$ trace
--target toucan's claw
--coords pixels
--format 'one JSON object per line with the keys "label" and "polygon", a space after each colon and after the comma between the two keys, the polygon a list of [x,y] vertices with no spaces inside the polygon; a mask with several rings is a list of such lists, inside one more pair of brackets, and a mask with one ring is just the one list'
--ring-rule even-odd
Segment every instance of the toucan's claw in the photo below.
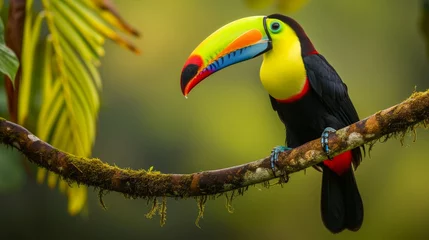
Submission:
{"label": "toucan's claw", "polygon": [[330,151],[328,141],[329,133],[337,132],[336,131],[336,130],[330,127],[326,127],[328,128],[325,128],[321,135],[321,142],[322,148],[328,157],[328,159],[332,160],[331,156],[330,155]]}
{"label": "toucan's claw", "polygon": [[283,152],[293,149],[288,147],[282,146],[276,146],[276,148],[275,146],[271,152],[271,156],[270,160],[271,166],[273,173],[274,176],[276,176],[275,172],[276,172],[275,166],[276,168],[276,162],[278,161],[278,157],[281,152]]}

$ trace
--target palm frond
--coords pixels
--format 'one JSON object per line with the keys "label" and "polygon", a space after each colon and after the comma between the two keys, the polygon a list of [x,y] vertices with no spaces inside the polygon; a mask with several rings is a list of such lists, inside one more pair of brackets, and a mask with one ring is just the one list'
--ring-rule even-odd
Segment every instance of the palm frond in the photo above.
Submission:
{"label": "palm frond", "polygon": [[[100,64],[100,59],[104,54],[103,46],[106,39],[110,39],[136,53],[140,52],[134,45],[118,34],[119,30],[138,36],[137,32],[124,22],[118,15],[112,14],[112,8],[106,8],[103,0],[42,0],[43,10],[33,21],[32,14],[32,0],[27,2],[27,20],[25,27],[25,41],[24,45],[22,91],[20,95],[20,107],[19,118],[22,124],[29,113],[31,84],[33,80],[31,63],[39,57],[35,54],[43,18],[45,19],[49,33],[43,43],[43,70],[41,75],[42,89],[42,103],[38,117],[36,132],[39,138],[62,150],[81,156],[90,156],[95,139],[97,118],[100,105],[99,93],[102,87],[101,79],[97,68]],[[57,187],[68,196],[68,212],[73,215],[79,213],[85,207],[87,190],[85,186],[78,186],[74,184],[68,184],[53,173],[48,173],[43,169],[38,169],[37,180],[40,184],[47,181],[48,186],[52,188]]]}

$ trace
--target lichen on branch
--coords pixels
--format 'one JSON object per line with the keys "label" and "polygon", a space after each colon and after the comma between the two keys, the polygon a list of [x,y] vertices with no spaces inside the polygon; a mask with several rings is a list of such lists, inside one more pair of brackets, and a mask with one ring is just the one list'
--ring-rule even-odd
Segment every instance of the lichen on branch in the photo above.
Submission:
{"label": "lichen on branch", "polygon": [[[270,156],[244,164],[223,169],[213,170],[187,174],[167,174],[149,170],[139,170],[125,169],[110,165],[96,158],[86,158],[67,153],[55,148],[37,137],[21,126],[0,118],[0,142],[8,146],[12,146],[26,156],[29,161],[58,174],[67,180],[81,184],[95,187],[101,190],[100,199],[104,191],[116,191],[133,198],[144,198],[152,200],[157,197],[172,197],[177,198],[198,197],[222,193],[236,189],[240,194],[249,186],[259,183],[263,183],[275,178],[270,166]],[[400,104],[378,112],[356,123],[330,134],[329,139],[329,145],[333,156],[365,144],[372,144],[378,139],[383,137],[387,138],[399,134],[403,137],[407,131],[412,130],[419,125],[426,127],[429,122],[429,90],[422,92],[416,92]],[[320,139],[316,139],[301,146],[280,154],[277,164],[279,169],[275,176],[283,176],[283,181],[291,173],[299,171],[319,163],[327,158],[320,145]],[[204,206],[199,206],[200,211]],[[201,201],[208,199],[203,197]]]}

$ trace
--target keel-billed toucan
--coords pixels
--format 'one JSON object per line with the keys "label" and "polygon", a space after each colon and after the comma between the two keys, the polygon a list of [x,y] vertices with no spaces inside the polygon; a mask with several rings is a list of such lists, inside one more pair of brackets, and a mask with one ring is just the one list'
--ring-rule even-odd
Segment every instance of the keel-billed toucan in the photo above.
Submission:
{"label": "keel-billed toucan", "polygon": [[[181,77],[181,88],[185,97],[201,81],[218,70],[239,62],[247,60],[263,54],[263,61],[260,70],[260,79],[269,96],[272,106],[286,127],[286,145],[291,148],[297,147],[309,141],[322,137],[322,148],[329,155],[329,150],[327,138],[329,133],[358,121],[359,117],[348,95],[347,87],[334,69],[316,49],[300,25],[292,18],[278,14],[267,16],[258,16],[242,18],[224,26],[205,39],[191,54],[182,70]],[[359,164],[362,157],[360,147],[324,161],[317,167],[323,171],[321,197],[321,213],[324,224],[331,232],[338,233],[345,229],[356,231],[360,228],[363,220],[363,205],[354,176],[352,165],[356,168]],[[272,166],[274,169],[278,153],[287,149],[286,147],[275,147],[272,153]]]}

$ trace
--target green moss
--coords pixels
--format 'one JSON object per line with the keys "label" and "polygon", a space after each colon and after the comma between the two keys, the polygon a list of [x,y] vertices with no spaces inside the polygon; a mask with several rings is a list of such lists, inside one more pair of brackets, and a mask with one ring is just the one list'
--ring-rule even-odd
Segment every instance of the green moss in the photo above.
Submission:
{"label": "green moss", "polygon": [[200,219],[203,218],[205,208],[205,204],[207,200],[208,196],[206,195],[202,196],[200,196],[196,197],[196,199],[198,210],[198,215],[196,219],[195,224],[198,228],[201,228],[199,224]]}
{"label": "green moss", "polygon": [[429,93],[429,90],[423,91],[422,92],[418,91],[417,92],[417,88],[415,85],[415,88],[413,92],[409,98],[407,99],[414,99],[419,98]]}
{"label": "green moss", "polygon": [[153,219],[151,218],[156,214],[158,209],[158,205],[157,198],[155,197],[152,199],[148,199],[148,206],[150,202],[152,202],[152,206],[150,210],[146,215],[145,213],[145,217],[149,219]]}
{"label": "green moss", "polygon": [[161,227],[165,225],[167,218],[167,197],[163,196],[165,197],[162,197],[162,201],[163,202],[159,203],[157,198],[155,197],[152,198],[147,200],[148,205],[151,204],[151,208],[149,212],[146,214],[145,215],[146,218],[151,219],[158,213],[158,214],[160,217],[160,225]]}
{"label": "green moss", "polygon": [[269,189],[271,185],[270,186],[270,181],[265,181],[261,183],[261,186],[264,188]]}
{"label": "green moss", "polygon": [[[123,192],[125,197],[134,199],[139,198],[147,199],[147,204],[151,206],[150,211],[145,215],[149,220],[158,213],[160,217],[160,225],[162,226],[166,224],[167,197],[173,197],[176,199],[181,199],[189,197],[192,193],[190,188],[194,175],[190,174],[181,176],[179,182],[173,181],[173,177],[167,174],[163,174],[159,171],[155,171],[153,166],[148,169],[133,170],[129,168],[122,169],[116,166],[112,166],[97,159],[84,158],[69,154],[65,154],[58,150],[54,150],[47,152],[47,147],[43,146],[35,151],[35,155],[44,155],[46,162],[36,159],[29,159],[47,169],[61,174],[69,184],[75,182],[91,186],[97,186],[100,205],[105,209],[106,208],[103,198],[109,190]],[[401,145],[409,132],[414,136],[413,141],[417,140],[415,128],[419,126],[427,128],[429,124],[429,117],[419,123],[412,123],[416,120],[410,118],[414,116],[404,116],[403,121],[387,126],[395,132],[365,144],[369,146],[368,154],[372,149],[373,145],[377,142],[384,142],[392,137],[399,138]],[[204,215],[205,205],[208,199],[214,199],[224,195],[226,199],[226,208],[231,214],[234,210],[232,203],[233,199],[248,190],[248,186],[227,192],[200,196],[195,197],[198,209],[198,214],[195,224],[199,227],[199,221]],[[26,136],[20,136],[21,132],[13,133],[3,128],[0,137],[0,142],[4,142],[10,146],[15,142],[21,139],[26,139]],[[414,92],[408,99],[413,105],[418,104],[425,104],[423,98],[427,98],[428,92]],[[281,186],[289,180],[288,172],[295,169],[284,168],[276,184],[280,184]],[[238,175],[232,175],[233,179],[229,182],[234,186],[241,186],[243,183],[243,178]],[[226,190],[225,184],[219,183],[212,187],[209,192]],[[377,120],[384,117],[388,118],[391,116],[384,116],[380,110],[376,115]],[[268,188],[271,186],[269,180],[261,183],[263,187]],[[400,106],[388,114],[394,114],[403,107]],[[163,196],[161,203],[156,196]],[[214,174],[212,181],[216,183],[216,177]],[[4,123],[4,119],[0,118],[0,124]],[[410,106],[409,104],[402,106],[405,108]],[[26,144],[22,140],[19,144]]]}
{"label": "green moss", "polygon": [[107,208],[104,202],[103,198],[107,193],[107,191],[102,189],[101,188],[98,192],[99,202],[103,209],[106,210],[107,210]]}
{"label": "green moss", "polygon": [[[233,213],[234,211],[234,209],[232,205],[232,202],[234,198],[235,192],[235,190],[231,190],[233,191],[227,192],[224,194],[226,198],[226,205],[225,205],[227,210],[229,213]],[[229,193],[231,194],[228,194]]]}
{"label": "green moss", "polygon": [[167,218],[167,198],[164,196],[162,199],[162,203],[160,208],[159,209],[160,221],[160,225],[161,227],[165,225]]}
{"label": "green moss", "polygon": [[[387,134],[381,137],[380,138],[367,143],[365,145],[369,146],[368,152],[370,156],[371,151],[376,142],[380,142],[383,143],[392,138],[392,137],[400,140],[401,146],[403,146],[404,145],[405,137],[409,134],[413,136],[413,141],[414,143],[417,139],[417,135],[416,128],[420,127],[426,129],[427,129],[429,122],[429,118],[423,120],[419,122],[416,122],[410,125],[410,122],[406,122],[406,118],[405,117],[403,123],[401,123],[401,125],[396,127],[397,128],[401,128],[403,125],[404,129],[399,130],[392,133]],[[428,90],[424,92],[417,92],[416,89],[406,101],[414,100],[419,99],[423,97],[429,93],[429,90]],[[400,106],[394,110],[395,112],[402,108],[402,106]],[[412,119],[408,121],[414,121],[414,119]],[[377,114],[381,112],[380,110]]]}

